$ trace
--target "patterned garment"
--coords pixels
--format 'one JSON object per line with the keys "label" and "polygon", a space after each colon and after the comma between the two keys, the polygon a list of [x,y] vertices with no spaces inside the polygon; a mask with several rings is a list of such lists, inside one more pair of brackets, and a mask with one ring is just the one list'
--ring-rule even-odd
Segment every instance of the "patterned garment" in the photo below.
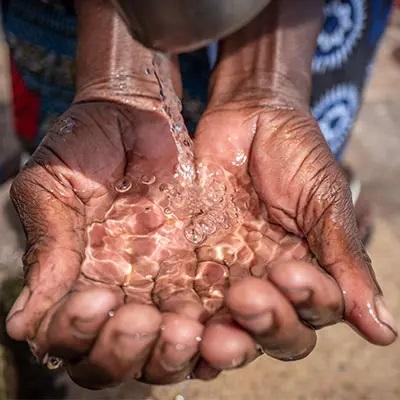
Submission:
{"label": "patterned garment", "polygon": [[[31,151],[38,144],[52,121],[61,113],[67,109],[74,96],[74,59],[76,43],[76,20],[72,9],[67,2],[60,0],[45,1],[41,0],[8,0],[4,10],[4,28],[12,52],[13,70],[14,108],[17,132]],[[371,63],[378,43],[388,21],[392,0],[327,0],[324,9],[325,21],[318,39],[318,45],[313,61],[313,88],[311,104],[312,110],[331,149],[338,159],[341,155],[360,107],[363,89],[371,68]],[[184,115],[190,131],[194,131],[197,122],[206,104],[208,81],[211,68],[215,61],[217,49],[217,43],[205,49],[181,55],[180,59],[184,93]]]}

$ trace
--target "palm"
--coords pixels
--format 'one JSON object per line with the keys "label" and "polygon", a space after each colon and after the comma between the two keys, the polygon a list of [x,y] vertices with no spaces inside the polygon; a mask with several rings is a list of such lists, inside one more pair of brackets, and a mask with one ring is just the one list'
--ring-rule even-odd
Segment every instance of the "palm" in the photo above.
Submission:
{"label": "palm", "polygon": [[[191,316],[197,337],[201,332],[201,325],[195,321],[200,318],[202,308],[192,288],[196,265],[193,245],[184,238],[183,227],[186,223],[184,213],[178,217],[167,212],[169,200],[163,188],[174,183],[174,175],[177,162],[176,148],[169,131],[168,121],[160,114],[107,103],[89,103],[74,106],[56,123],[23,172],[15,181],[12,192],[13,200],[19,212],[28,237],[28,247],[25,262],[27,269],[27,290],[30,296],[23,312],[8,325],[13,336],[28,338],[40,359],[48,351],[70,360],[78,357],[93,345],[94,337],[76,342],[74,346],[59,331],[61,326],[87,315],[96,321],[94,331],[101,328],[110,313],[115,314],[125,304],[157,306],[160,311],[173,313],[178,310]],[[149,337],[142,351],[149,355],[157,335],[157,325],[154,334],[148,334],[151,327],[143,327],[136,321],[137,336]],[[149,381],[166,373],[150,365],[147,371],[137,371],[147,373]],[[59,322],[60,309],[70,316],[70,321]],[[150,311],[145,309],[146,318],[151,321]],[[195,348],[190,350],[189,358],[197,352]],[[158,311],[153,313],[156,326]],[[81,295],[80,301],[70,299]]]}
{"label": "palm", "polygon": [[[235,226],[224,235],[218,235],[207,243],[199,254],[201,262],[202,254],[209,254],[217,245],[225,249],[224,253],[216,252],[215,261],[228,266],[231,279],[250,275],[264,277],[267,271],[267,265],[275,261],[312,259],[312,255],[300,229],[296,225],[296,211],[293,207],[287,212],[287,204],[290,200],[290,206],[297,204],[300,187],[296,188],[286,166],[292,167],[293,163],[283,159],[283,154],[290,158],[289,145],[292,140],[294,148],[297,143],[288,137],[287,144],[278,137],[280,149],[275,148],[272,153],[280,159],[279,164],[274,160],[260,167],[257,159],[268,156],[269,152],[265,152],[266,145],[270,148],[272,144],[264,144],[261,148],[255,143],[266,137],[271,137],[276,127],[266,123],[262,125],[255,122],[260,119],[259,115],[243,115],[239,117],[236,111],[219,111],[208,115],[202,120],[198,133],[196,154],[200,162],[207,165],[217,164],[228,183],[227,185],[235,198],[234,202],[240,210],[240,217],[236,219]],[[258,194],[265,187],[270,196],[261,201]]]}

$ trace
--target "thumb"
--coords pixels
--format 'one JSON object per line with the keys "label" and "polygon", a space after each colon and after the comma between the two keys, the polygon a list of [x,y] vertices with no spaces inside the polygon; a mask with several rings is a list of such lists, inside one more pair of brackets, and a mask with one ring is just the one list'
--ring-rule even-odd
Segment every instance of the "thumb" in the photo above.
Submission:
{"label": "thumb", "polygon": [[47,311],[67,293],[78,276],[83,248],[82,216],[73,201],[74,195],[72,189],[59,182],[43,166],[31,161],[24,171],[20,173],[13,183],[10,194],[24,228],[27,239],[27,250],[24,257],[25,285],[20,295],[11,309],[7,318],[7,332],[14,340],[24,340],[34,338],[38,328]]}
{"label": "thumb", "polygon": [[336,163],[332,162],[314,179],[306,205],[303,209],[302,221],[302,228],[311,249],[322,267],[335,278],[343,293],[345,304],[345,320],[366,339],[375,344],[382,345],[388,345],[398,337],[394,319],[386,307],[383,296],[375,277],[370,260],[360,240],[350,191],[346,178]]}

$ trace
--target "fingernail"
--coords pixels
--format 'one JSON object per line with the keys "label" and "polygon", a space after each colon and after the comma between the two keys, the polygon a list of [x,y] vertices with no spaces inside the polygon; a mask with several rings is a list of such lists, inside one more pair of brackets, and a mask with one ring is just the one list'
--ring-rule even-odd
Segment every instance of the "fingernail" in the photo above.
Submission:
{"label": "fingernail", "polygon": [[22,311],[24,308],[30,296],[30,292],[29,287],[25,286],[18,297],[10,310],[6,319],[6,323],[7,322],[18,312]]}
{"label": "fingernail", "polygon": [[396,326],[396,322],[393,316],[389,311],[386,306],[386,305],[382,296],[378,295],[375,299],[375,303],[377,315],[381,323],[382,323],[390,329],[396,336],[398,335],[398,331]]}

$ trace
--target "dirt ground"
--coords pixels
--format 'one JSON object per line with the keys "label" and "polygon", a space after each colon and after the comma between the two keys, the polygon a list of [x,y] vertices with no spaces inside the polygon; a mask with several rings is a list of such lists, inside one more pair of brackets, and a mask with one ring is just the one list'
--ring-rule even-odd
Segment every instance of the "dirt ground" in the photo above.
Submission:
{"label": "dirt ground", "polygon": [[[346,325],[339,325],[319,332],[317,347],[307,359],[290,363],[279,362],[265,356],[244,369],[225,373],[214,381],[205,383],[190,381],[175,386],[148,388],[133,383],[122,385],[115,389],[98,392],[89,392],[71,384],[68,390],[68,399],[82,399],[183,400],[178,395],[182,395],[185,400],[262,400],[266,399],[281,400],[340,400],[344,399],[367,400],[392,400],[400,399],[400,341],[387,348],[374,347],[357,336]],[[369,250],[374,263],[376,273],[385,294],[386,300],[400,325],[400,128],[400,64],[395,51],[400,45],[400,15],[397,15],[383,42],[366,95],[364,104],[347,153],[346,158],[364,184],[365,192],[373,202],[376,219],[375,230]],[[21,248],[20,237],[16,232],[7,199],[7,184],[0,189],[0,280],[10,275],[10,267],[19,268]]]}

